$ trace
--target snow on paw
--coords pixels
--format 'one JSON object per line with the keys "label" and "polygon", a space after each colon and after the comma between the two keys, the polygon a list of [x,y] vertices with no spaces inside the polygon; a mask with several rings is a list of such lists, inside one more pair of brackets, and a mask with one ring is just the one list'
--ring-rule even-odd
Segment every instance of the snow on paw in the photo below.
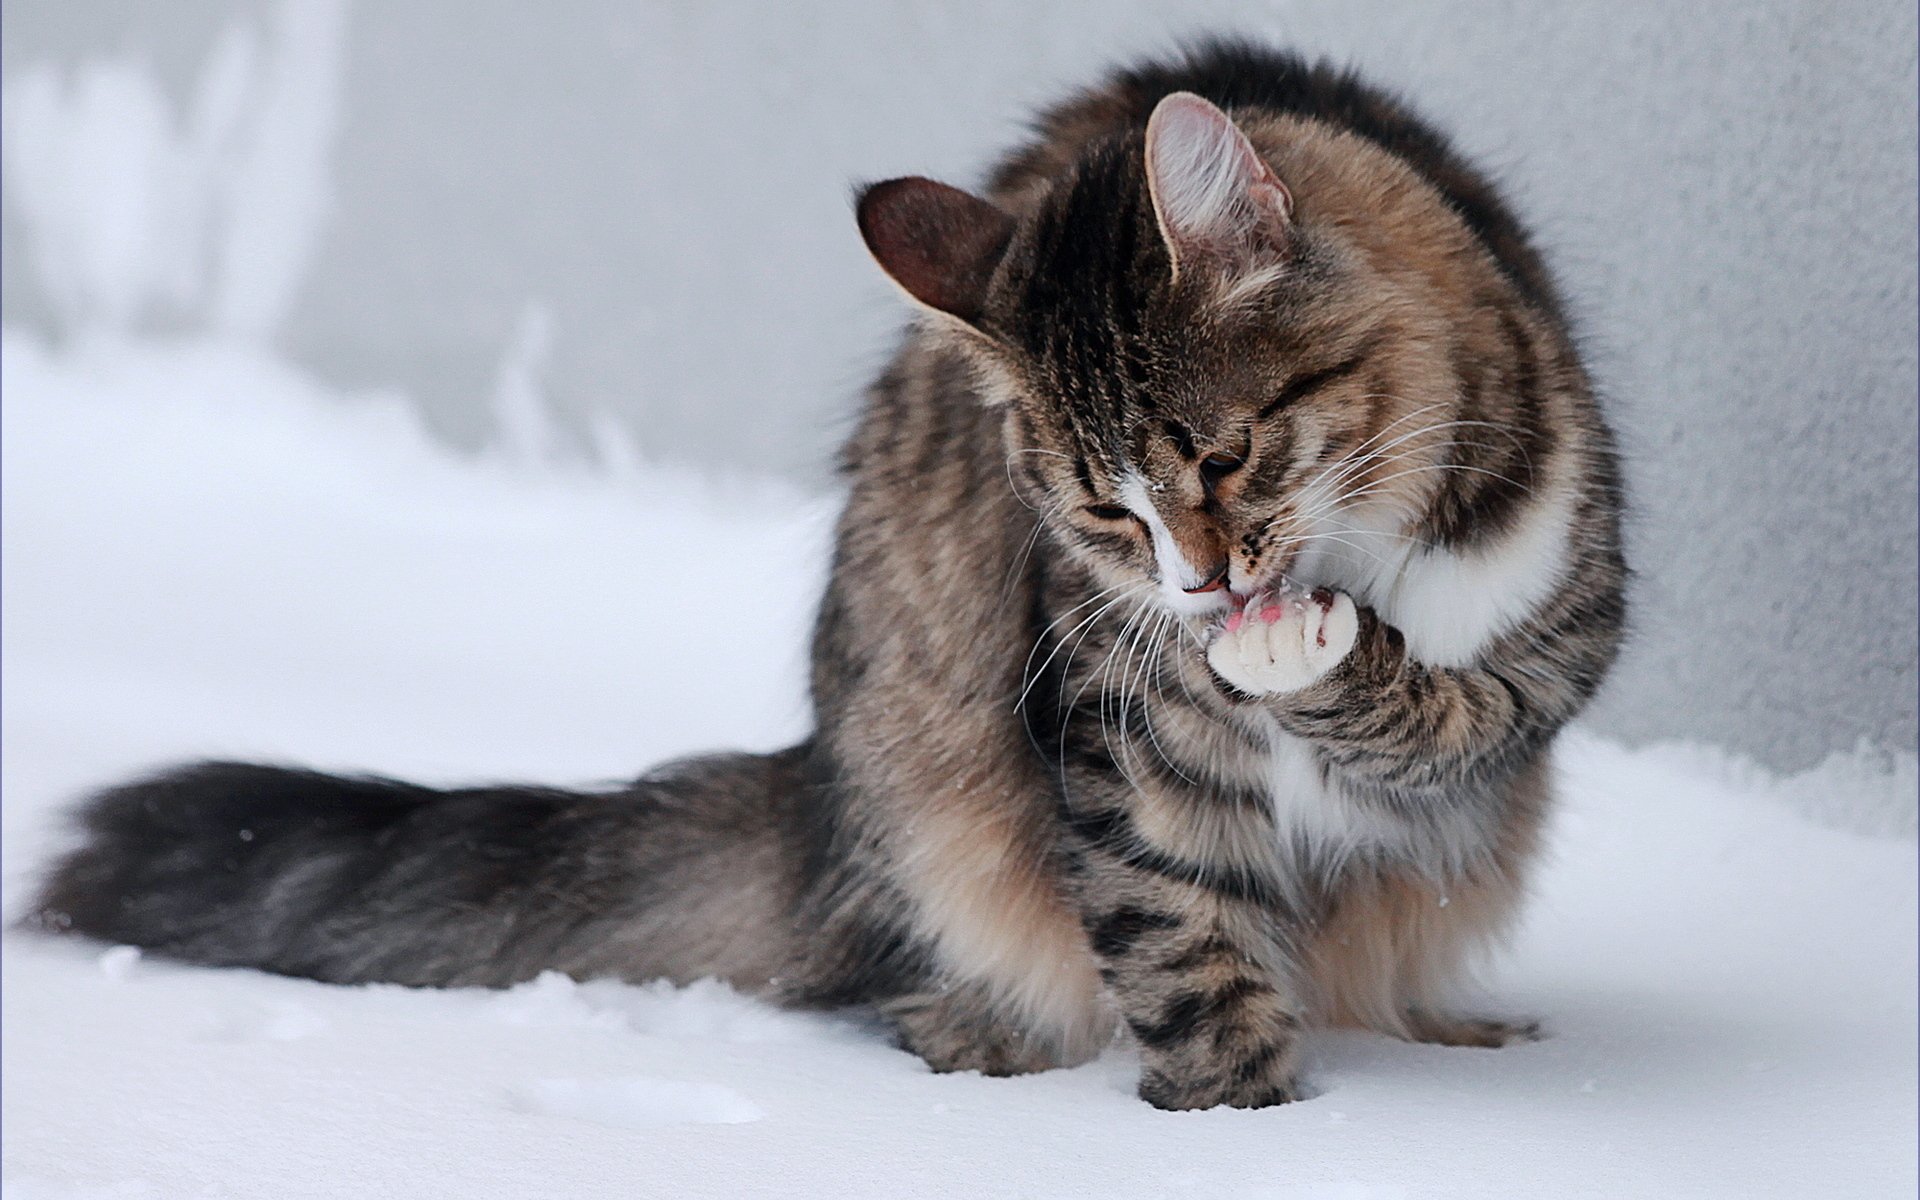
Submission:
{"label": "snow on paw", "polygon": [[1358,617],[1349,596],[1321,589],[1309,595],[1290,592],[1257,595],[1231,617],[1207,649],[1208,662],[1217,675],[1237,689],[1253,696],[1293,692],[1312,684],[1345,659],[1358,633]]}

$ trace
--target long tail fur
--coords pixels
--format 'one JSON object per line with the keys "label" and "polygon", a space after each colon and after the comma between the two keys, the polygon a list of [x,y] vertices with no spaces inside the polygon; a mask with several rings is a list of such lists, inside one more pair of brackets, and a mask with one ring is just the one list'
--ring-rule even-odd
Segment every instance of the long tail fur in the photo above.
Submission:
{"label": "long tail fur", "polygon": [[178,769],[100,793],[80,812],[85,842],[55,866],[28,921],[41,927],[139,946],[192,963],[252,967],[339,983],[383,981],[414,985],[508,985],[547,970],[638,979],[719,977],[753,990],[776,978],[796,948],[795,920],[804,865],[796,828],[805,748],[768,756],[728,755],[681,762],[616,791],[589,794],[520,786],[435,790],[390,780],[233,763],[206,763]]}

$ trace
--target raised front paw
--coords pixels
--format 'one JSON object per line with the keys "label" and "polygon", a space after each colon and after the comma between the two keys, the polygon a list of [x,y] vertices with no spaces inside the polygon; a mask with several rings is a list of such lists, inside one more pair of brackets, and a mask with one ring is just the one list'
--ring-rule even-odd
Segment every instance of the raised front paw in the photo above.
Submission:
{"label": "raised front paw", "polygon": [[1344,660],[1354,644],[1359,624],[1355,606],[1347,594],[1321,589],[1309,594],[1286,591],[1255,596],[1243,609],[1233,614],[1208,646],[1208,663],[1220,678],[1245,694],[1257,696],[1297,691],[1317,681]]}

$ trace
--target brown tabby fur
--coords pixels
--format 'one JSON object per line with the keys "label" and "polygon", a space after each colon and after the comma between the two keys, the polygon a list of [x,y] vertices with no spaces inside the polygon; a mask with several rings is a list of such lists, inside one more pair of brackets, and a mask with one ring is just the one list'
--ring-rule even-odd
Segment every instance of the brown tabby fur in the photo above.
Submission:
{"label": "brown tabby fur", "polygon": [[[1622,634],[1624,582],[1613,449],[1545,268],[1489,185],[1398,102],[1329,68],[1241,45],[1129,71],[1049,112],[980,198],[924,180],[891,180],[862,194],[859,220],[873,255],[922,309],[843,452],[849,493],[813,647],[816,735],[780,756],[696,760],[607,797],[511,789],[447,793],[259,768],[206,766],[109,791],[87,811],[90,843],[56,869],[39,921],[207,962],[243,963],[327,979],[509,983],[548,968],[634,978],[719,976],[788,1004],[874,1004],[934,1068],[1006,1074],[1085,1059],[1123,1029],[1143,1056],[1142,1096],[1161,1107],[1258,1106],[1294,1098],[1300,1031],[1339,1024],[1454,1045],[1503,1045],[1535,1027],[1451,1015],[1449,988],[1514,919],[1550,800],[1549,746],[1600,684]],[[237,849],[228,826],[243,820],[264,835]]]}
{"label": "brown tabby fur", "polygon": [[[1023,666],[1054,657],[1061,675],[1045,719],[1062,787],[1011,779],[1028,762],[993,702],[922,725],[918,708],[862,714],[860,740],[923,737],[911,760],[934,771],[888,790],[912,807],[886,854],[953,867],[917,888],[916,923],[954,973],[982,982],[1011,1019],[1070,1059],[1102,1032],[1088,968],[1145,1053],[1144,1095],[1168,1107],[1265,1103],[1292,1095],[1293,1034],[1304,1023],[1351,1024],[1448,1044],[1499,1044],[1533,1030],[1437,1013],[1462,967],[1512,922],[1547,800],[1545,744],[1590,693],[1615,651],[1622,580],[1611,445],[1539,262],[1515,231],[1503,263],[1414,165],[1354,132],[1295,114],[1236,108],[1235,122],[1291,193],[1301,238],[1322,239],[1330,267],[1299,254],[1297,286],[1214,278],[1168,287],[1168,259],[1130,243],[1102,262],[1075,221],[1139,219],[1112,200],[1143,195],[1138,131],[1159,96],[1120,83],[1049,114],[1040,140],[1001,169],[988,197],[1015,225],[985,296],[958,314],[937,305],[878,392],[847,457],[856,483],[842,537],[869,545],[903,586],[874,625],[892,628],[948,696],[1003,698],[1021,645],[996,642],[991,604],[1037,604],[1048,631]],[[1555,592],[1467,663],[1434,670],[1409,659],[1399,634],[1363,608],[1361,637],[1345,663],[1306,691],[1253,703],[1224,686],[1189,644],[1196,622],[1119,610],[1081,626],[1090,598],[1154,572],[1146,537],[1074,518],[1129,466],[1179,496],[1159,514],[1189,562],[1231,559],[1252,579],[1287,549],[1280,530],[1308,472],[1404,433],[1399,454],[1363,463],[1343,479],[1348,491],[1384,490],[1405,518],[1397,536],[1466,552],[1506,535],[1549,492],[1569,498],[1566,572]],[[1277,826],[1266,798],[1268,741],[1249,707],[1311,743],[1318,768],[1355,808],[1451,805],[1469,833],[1419,828],[1400,847],[1326,851]],[[1211,448],[1242,456],[1248,409],[1306,377],[1320,406],[1270,434],[1277,445],[1210,493],[1193,466]],[[968,785],[956,788],[935,746],[969,757]],[[1009,558],[1017,565],[1007,588],[967,593]],[[1233,522],[1234,492],[1259,504],[1258,521]],[[868,240],[889,270],[899,256],[883,229]],[[1048,844],[1053,804],[1076,836]],[[999,910],[998,936],[980,950],[982,913]],[[902,561],[935,563],[944,577],[897,572]],[[965,511],[969,531],[958,545],[945,514]],[[1447,437],[1449,427],[1494,431],[1485,437]]]}

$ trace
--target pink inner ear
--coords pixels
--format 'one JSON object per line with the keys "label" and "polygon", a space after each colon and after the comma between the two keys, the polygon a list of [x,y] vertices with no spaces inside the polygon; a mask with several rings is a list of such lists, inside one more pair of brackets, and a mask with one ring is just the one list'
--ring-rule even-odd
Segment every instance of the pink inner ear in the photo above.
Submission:
{"label": "pink inner ear", "polygon": [[979,317],[989,282],[1010,240],[1015,226],[1011,217],[994,205],[964,191],[926,178],[910,177],[874,184],[862,193],[857,204],[857,221],[871,254],[896,282],[922,304],[971,322]]}
{"label": "pink inner ear", "polygon": [[1220,108],[1192,93],[1174,93],[1158,103],[1148,123],[1146,155],[1151,192],[1160,223],[1176,262],[1198,255],[1245,261],[1284,250],[1292,208],[1291,194],[1237,126]]}

